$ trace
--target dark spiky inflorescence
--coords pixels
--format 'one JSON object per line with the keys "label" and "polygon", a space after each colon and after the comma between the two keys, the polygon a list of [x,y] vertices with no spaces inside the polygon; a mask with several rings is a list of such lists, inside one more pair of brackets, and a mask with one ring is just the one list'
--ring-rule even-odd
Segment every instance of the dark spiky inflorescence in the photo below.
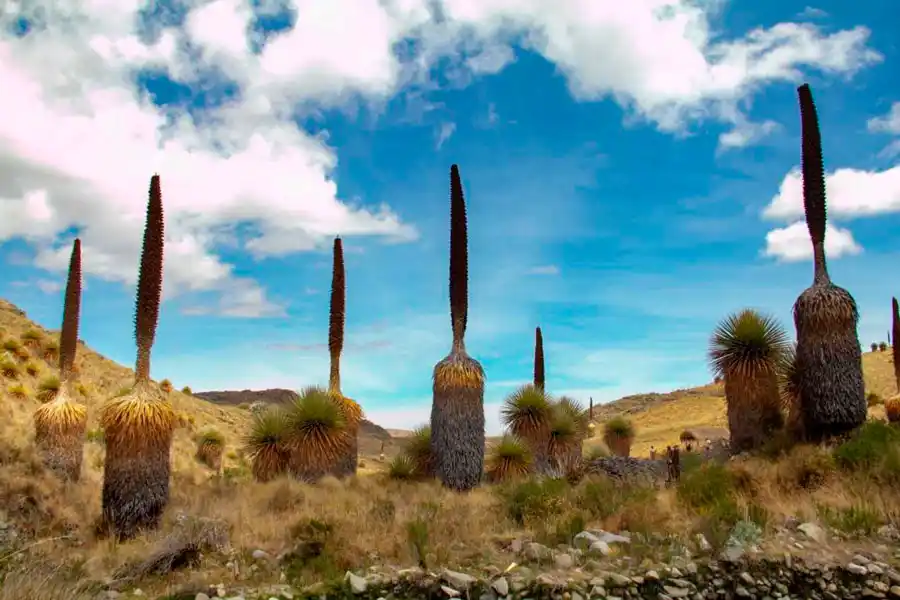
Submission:
{"label": "dark spiky inflorescence", "polygon": [[302,390],[297,400],[293,402],[288,412],[288,445],[290,452],[290,470],[295,477],[304,481],[314,482],[329,472],[339,460],[346,448],[348,429],[344,411],[331,393],[324,389],[313,386]]}
{"label": "dark spiky inflorescence", "polygon": [[139,381],[131,391],[110,401],[103,407],[100,418],[106,444],[102,498],[104,524],[121,540],[131,539],[142,531],[157,528],[169,499],[171,443],[177,421],[176,413],[159,388],[148,381]]}
{"label": "dark spiky inflorescence", "polygon": [[64,305],[59,347],[59,362],[60,380],[67,381],[71,378],[77,347],[81,298],[82,276],[81,253],[81,244],[80,239],[76,238],[73,244],[70,260],[64,299]]}
{"label": "dark spiky inflorescence", "polygon": [[541,389],[545,389],[545,369],[542,332],[540,327],[536,327],[535,332],[534,368],[534,386]]}
{"label": "dark spiky inflorescence", "polygon": [[259,412],[253,414],[253,420],[250,429],[243,442],[243,447],[251,461],[251,469],[255,479],[261,482],[267,482],[287,472],[289,465],[290,452],[288,446],[289,423],[286,411],[278,407],[270,406]]}
{"label": "dark spiky inflorescence", "polygon": [[551,421],[553,420],[553,405],[543,389],[534,385],[525,385],[516,389],[505,399],[500,411],[501,421],[511,432],[529,446],[535,470],[540,473],[546,473],[549,468],[549,441]]}
{"label": "dark spiky inflorescence", "polygon": [[892,344],[892,357],[894,369],[895,379],[898,394],[900,394],[900,307],[898,307],[898,300],[892,296],[892,332],[891,336]]}
{"label": "dark spiky inflorescence", "polygon": [[450,266],[449,281],[451,312],[451,320],[455,344],[463,343],[467,322],[468,295],[467,291],[468,281],[468,259],[466,206],[458,166],[454,164],[451,168],[451,207]]}
{"label": "dark spiky inflorescence", "polygon": [[486,462],[486,474],[489,481],[494,482],[504,482],[523,478],[527,476],[531,469],[532,456],[528,444],[513,434],[506,434],[492,447]]}
{"label": "dark spiky inflorescence", "polygon": [[150,354],[157,328],[162,289],[164,238],[164,218],[159,175],[154,174],[151,179],[139,271],[135,318],[135,335],[138,351],[136,370],[136,378],[140,380],[149,379],[150,373]]}
{"label": "dark spiky inflorescence", "polygon": [[340,394],[340,356],[342,351],[344,339],[345,311],[345,271],[341,238],[336,237],[333,246],[333,264],[332,283],[330,300],[329,329],[328,347],[331,361],[330,366],[329,389],[333,392]]}
{"label": "dark spiky inflorescence", "polygon": [[862,424],[867,416],[861,354],[857,331],[858,313],[855,301],[848,291],[833,284],[828,276],[824,246],[826,210],[825,179],[818,119],[809,86],[805,84],[798,89],[802,128],[802,161],[804,206],[814,251],[815,272],[813,284],[799,296],[792,310],[797,335],[796,362],[799,395],[804,424],[804,433],[810,441],[818,441],[842,434]]}
{"label": "dark spiky inflorescence", "polygon": [[786,332],[775,318],[746,309],[727,316],[716,328],[710,340],[709,360],[715,375],[724,379],[728,424],[731,437],[730,446],[734,452],[750,451],[760,447],[784,424],[778,382],[778,369],[784,355],[790,347]]}
{"label": "dark spiky inflorescence", "polygon": [[815,281],[825,281],[829,279],[825,260],[824,243],[827,215],[826,211],[825,178],[820,132],[816,109],[808,83],[798,87],[799,102],[801,115],[801,131],[802,139],[801,160],[804,209],[808,228],[814,249],[815,273]]}

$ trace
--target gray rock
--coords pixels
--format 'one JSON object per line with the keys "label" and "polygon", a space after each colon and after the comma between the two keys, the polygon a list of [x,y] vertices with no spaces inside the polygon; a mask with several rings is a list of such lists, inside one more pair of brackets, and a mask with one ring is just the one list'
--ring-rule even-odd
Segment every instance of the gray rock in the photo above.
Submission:
{"label": "gray rock", "polygon": [[500,577],[491,583],[491,587],[499,596],[503,597],[509,594],[509,586],[507,581],[504,577]]}
{"label": "gray rock", "polygon": [[663,588],[666,594],[672,598],[687,598],[691,593],[689,589],[667,585],[664,585]]}
{"label": "gray rock", "polygon": [[847,570],[854,574],[861,575],[867,575],[868,571],[865,566],[854,563],[850,563],[847,567]]}
{"label": "gray rock", "polygon": [[268,560],[271,558],[269,554],[261,549],[257,549],[252,552],[252,558],[256,560]]}
{"label": "gray rock", "polygon": [[815,523],[808,522],[800,524],[800,525],[796,528],[808,538],[818,543],[823,543],[826,539],[827,535],[824,529]]}
{"label": "gray rock", "polygon": [[194,600],[210,600],[210,598],[206,593],[200,592],[195,595],[195,596]]}
{"label": "gray rock", "polygon": [[355,594],[362,594],[367,590],[368,584],[367,580],[349,571],[347,571],[345,575],[345,579],[348,583],[352,592]]}
{"label": "gray rock", "polygon": [[568,553],[559,553],[554,556],[554,563],[557,568],[564,569],[571,569],[574,565],[574,560],[572,556]]}
{"label": "gray rock", "polygon": [[589,552],[605,556],[611,555],[612,551],[608,543],[602,540],[597,540],[590,545]]}
{"label": "gray rock", "polygon": [[552,553],[550,549],[543,545],[535,542],[527,543],[524,550],[525,558],[536,561],[548,560],[551,556]]}
{"label": "gray rock", "polygon": [[448,597],[453,598],[458,597],[462,594],[458,591],[445,585],[441,585],[441,589]]}
{"label": "gray rock", "polygon": [[442,578],[452,587],[460,589],[466,589],[474,583],[476,582],[476,578],[468,574],[450,570],[445,568],[442,573]]}

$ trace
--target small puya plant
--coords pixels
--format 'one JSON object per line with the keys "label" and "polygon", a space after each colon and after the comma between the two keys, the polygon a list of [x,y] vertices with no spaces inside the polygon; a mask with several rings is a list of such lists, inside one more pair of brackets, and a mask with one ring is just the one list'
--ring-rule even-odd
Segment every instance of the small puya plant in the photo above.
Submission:
{"label": "small puya plant", "polygon": [[81,242],[77,237],[72,248],[64,297],[64,304],[58,356],[59,368],[59,385],[48,393],[46,401],[34,412],[35,441],[43,457],[45,465],[64,480],[77,481],[80,477],[83,458],[83,448],[87,423],[87,410],[85,406],[75,401],[72,394],[73,367],[76,356],[80,313],[82,277]]}

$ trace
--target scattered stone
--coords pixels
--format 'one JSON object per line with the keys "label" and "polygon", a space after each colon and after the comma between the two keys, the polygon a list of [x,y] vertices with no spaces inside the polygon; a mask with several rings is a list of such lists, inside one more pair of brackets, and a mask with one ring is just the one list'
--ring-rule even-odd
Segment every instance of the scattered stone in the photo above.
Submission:
{"label": "scattered stone", "polygon": [[676,587],[668,585],[664,585],[663,588],[668,596],[672,598],[686,598],[691,594],[690,590],[686,588]]}
{"label": "scattered stone", "polygon": [[210,598],[206,593],[200,592],[195,595],[195,596],[194,600],[210,600]]}
{"label": "scattered stone", "polygon": [[854,574],[861,575],[867,575],[868,571],[865,566],[854,563],[850,563],[847,567],[847,570]]}
{"label": "scattered stone", "polygon": [[574,564],[574,560],[570,553],[559,553],[554,556],[554,562],[556,567],[560,569],[568,569],[572,568]]}
{"label": "scattered stone", "polygon": [[548,560],[552,554],[551,550],[547,547],[541,544],[534,542],[530,542],[525,546],[524,553],[529,560],[538,561]]}
{"label": "scattered stone", "polygon": [[827,535],[824,529],[815,523],[808,522],[797,525],[797,529],[801,532],[808,538],[818,543],[823,543],[826,539]]}
{"label": "scattered stone", "polygon": [[260,549],[252,551],[252,558],[255,560],[268,560],[272,557],[268,553]]}
{"label": "scattered stone", "polygon": [[445,585],[441,585],[441,589],[448,597],[453,598],[458,597],[462,594],[458,591]]}
{"label": "scattered stone", "polygon": [[466,589],[476,582],[476,578],[468,574],[450,570],[445,568],[441,575],[445,581],[452,587],[462,589]]}
{"label": "scattered stone", "polygon": [[367,590],[368,584],[367,580],[349,571],[347,571],[345,575],[345,579],[348,583],[352,592],[355,594],[362,594]]}
{"label": "scattered stone", "polygon": [[504,577],[500,577],[491,583],[491,587],[499,596],[503,597],[509,594],[509,586],[507,581]]}

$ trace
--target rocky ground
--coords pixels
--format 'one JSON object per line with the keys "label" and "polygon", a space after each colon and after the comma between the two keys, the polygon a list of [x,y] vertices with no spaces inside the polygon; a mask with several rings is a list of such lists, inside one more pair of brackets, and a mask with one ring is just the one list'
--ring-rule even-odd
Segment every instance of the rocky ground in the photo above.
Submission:
{"label": "rocky ground", "polygon": [[[251,572],[270,573],[282,583],[251,588],[221,584],[183,589],[165,598],[187,600],[253,600],[344,599],[377,600],[448,599],[509,600],[676,599],[706,600],[738,598],[839,600],[857,598],[900,598],[900,532],[888,525],[869,537],[853,539],[815,523],[786,522],[764,538],[757,524],[743,520],[732,530],[723,544],[716,548],[700,533],[687,542],[673,538],[591,530],[578,533],[571,544],[552,548],[524,539],[513,539],[506,550],[518,558],[505,566],[489,566],[471,573],[450,570],[377,566],[365,572],[347,572],[342,580],[328,584],[318,583],[299,589],[283,583],[286,577],[282,566],[287,556],[273,557],[261,551],[252,552]],[[104,592],[107,600],[146,597],[138,587]],[[228,564],[239,570],[239,558]]]}

